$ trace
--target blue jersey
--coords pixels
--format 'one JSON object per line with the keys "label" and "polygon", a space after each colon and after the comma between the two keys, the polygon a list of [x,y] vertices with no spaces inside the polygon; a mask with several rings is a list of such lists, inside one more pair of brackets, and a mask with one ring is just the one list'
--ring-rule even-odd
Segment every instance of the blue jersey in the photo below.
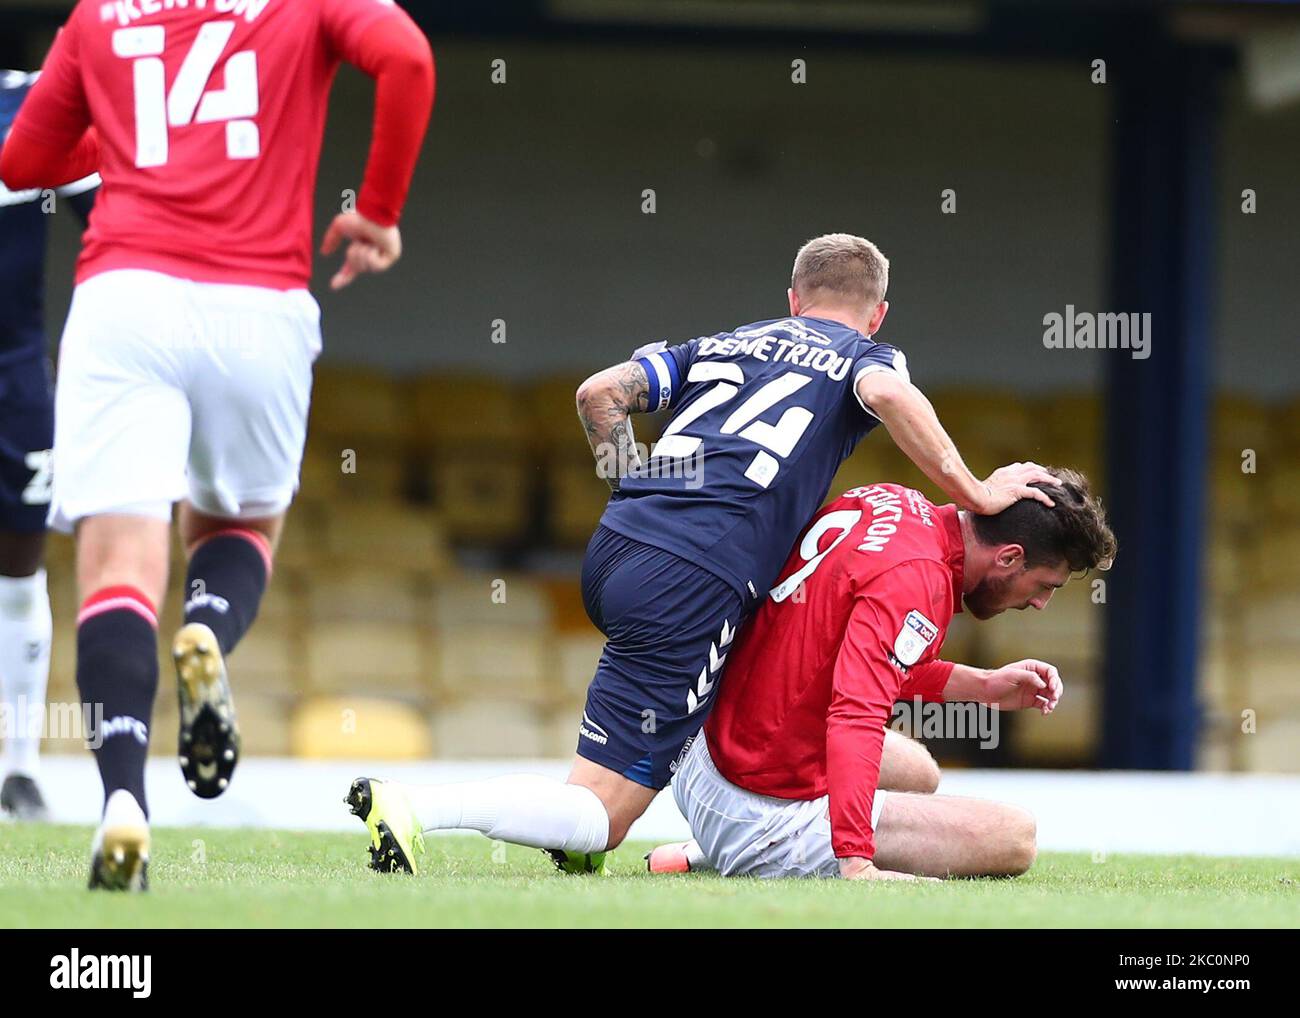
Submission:
{"label": "blue jersey", "polygon": [[823,501],[839,465],[878,421],[855,397],[856,382],[865,372],[893,371],[907,379],[906,359],[895,347],[877,343],[844,324],[825,319],[801,317],[755,323],[732,331],[649,352],[637,358],[650,380],[650,410],[673,409],[672,416],[645,463],[622,480],[600,520],[607,528],[696,562],[751,599],[763,595],[774,582],[795,538]]}
{"label": "blue jersey", "polygon": [[[66,198],[84,218],[88,209],[92,190],[100,182],[96,175],[55,190],[51,207],[50,195],[39,190],[12,192],[0,182],[0,368],[44,357],[46,348],[43,319],[44,269],[48,216],[51,209],[61,211],[60,198]],[[21,104],[37,76],[20,71],[0,71],[0,140],[6,137]]]}

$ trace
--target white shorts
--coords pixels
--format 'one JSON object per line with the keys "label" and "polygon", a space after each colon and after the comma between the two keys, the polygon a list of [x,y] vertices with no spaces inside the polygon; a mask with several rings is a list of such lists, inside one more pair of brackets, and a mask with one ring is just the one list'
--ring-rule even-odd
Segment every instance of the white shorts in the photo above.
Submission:
{"label": "white shorts", "polygon": [[[764,878],[807,877],[839,877],[839,867],[833,850],[827,795],[814,800],[791,800],[759,795],[736,786],[722,776],[711,759],[702,731],[695,739],[672,782],[674,796],[710,866],[723,876],[748,876]],[[873,802],[872,825],[877,827],[887,794],[878,789]]]}
{"label": "white shorts", "polygon": [[121,512],[170,520],[172,504],[186,497],[202,512],[235,519],[276,515],[288,507],[296,490],[304,445],[314,360],[320,351],[319,307],[309,292],[190,281],[155,272],[131,269],[100,273],[76,287],[62,339],[56,389],[52,495],[48,525],[68,533],[82,517]]}

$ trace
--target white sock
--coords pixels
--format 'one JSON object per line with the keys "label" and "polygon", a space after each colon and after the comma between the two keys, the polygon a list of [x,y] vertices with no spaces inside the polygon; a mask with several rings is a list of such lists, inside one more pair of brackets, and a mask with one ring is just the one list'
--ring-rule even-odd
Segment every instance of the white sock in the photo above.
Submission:
{"label": "white sock", "polygon": [[49,666],[51,621],[45,570],[39,570],[31,576],[19,578],[0,576],[0,700],[9,723],[6,727],[0,773],[17,772],[33,776],[36,772]]}
{"label": "white sock", "polygon": [[603,851],[609,839],[609,818],[603,803],[589,788],[535,775],[519,774],[472,782],[438,785],[400,785],[425,830],[470,829],[500,840],[531,847],[586,852]]}

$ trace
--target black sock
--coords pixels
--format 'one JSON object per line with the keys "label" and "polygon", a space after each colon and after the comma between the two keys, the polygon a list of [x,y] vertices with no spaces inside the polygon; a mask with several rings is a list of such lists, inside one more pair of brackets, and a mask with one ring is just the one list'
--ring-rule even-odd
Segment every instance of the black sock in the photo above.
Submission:
{"label": "black sock", "polygon": [[76,680],[83,704],[88,708],[88,734],[104,787],[105,801],[115,791],[123,788],[133,795],[147,816],[144,775],[148,749],[150,719],[158,684],[157,630],[153,606],[143,594],[131,587],[121,586],[102,589],[87,599],[78,618]]}
{"label": "black sock", "polygon": [[185,621],[203,623],[213,631],[223,654],[228,654],[245,634],[255,618],[268,580],[268,549],[262,537],[246,530],[231,530],[218,533],[201,543],[190,559],[186,581]]}

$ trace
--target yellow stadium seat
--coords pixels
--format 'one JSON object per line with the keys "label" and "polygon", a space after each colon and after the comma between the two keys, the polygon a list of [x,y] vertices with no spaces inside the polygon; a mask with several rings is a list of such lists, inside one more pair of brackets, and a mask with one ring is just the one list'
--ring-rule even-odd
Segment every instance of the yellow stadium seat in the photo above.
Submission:
{"label": "yellow stadium seat", "polygon": [[1029,460],[1041,441],[1030,402],[1015,392],[992,390],[945,389],[928,393],[940,419],[973,470],[982,476],[1007,460]]}
{"label": "yellow stadium seat", "polygon": [[984,624],[975,621],[968,613],[960,613],[953,617],[943,644],[941,656],[944,660],[968,663],[974,662],[979,649],[977,630]]}
{"label": "yellow stadium seat", "polygon": [[255,626],[268,622],[288,622],[302,617],[303,608],[301,589],[308,581],[309,574],[304,574],[292,566],[282,564],[277,557],[270,580],[261,601]]}
{"label": "yellow stadium seat", "polygon": [[982,646],[993,662],[999,664],[1026,657],[1044,658],[1058,664],[1060,659],[1091,661],[1100,655],[1106,605],[1092,603],[1092,582],[1098,579],[1105,580],[1104,574],[1074,580],[1053,595],[1052,600],[1044,610],[1009,611],[994,619],[979,624]]}
{"label": "yellow stadium seat", "polygon": [[554,758],[570,758],[574,753],[579,739],[578,728],[585,700],[584,697],[568,697],[554,704],[546,711],[542,726],[542,735],[545,755]]}
{"label": "yellow stadium seat", "polygon": [[915,489],[939,505],[949,501],[946,495],[920,471],[898,447],[883,429],[877,429],[862,441],[873,446],[868,454],[876,465],[874,481],[898,484]]}
{"label": "yellow stadium seat", "polygon": [[57,574],[66,574],[71,576],[75,574],[75,544],[70,536],[64,535],[54,531],[47,532],[45,551],[45,566],[51,579]]}
{"label": "yellow stadium seat", "polygon": [[1248,701],[1240,706],[1255,708],[1262,714],[1266,711],[1275,716],[1300,716],[1300,684],[1297,680],[1297,662],[1300,658],[1300,642],[1293,636],[1288,640],[1277,640],[1251,646],[1248,650],[1238,655],[1238,666],[1245,669],[1248,683],[1247,691]]}
{"label": "yellow stadium seat", "polygon": [[1274,434],[1278,436],[1280,446],[1283,446],[1293,458],[1300,450],[1300,398],[1296,398],[1273,408],[1271,416]]}
{"label": "yellow stadium seat", "polygon": [[560,633],[596,634],[596,630],[587,615],[580,583],[576,578],[540,580],[539,585],[544,591],[550,605],[550,614],[555,630]]}
{"label": "yellow stadium seat", "polygon": [[380,439],[401,448],[412,436],[412,398],[409,386],[380,371],[361,367],[336,365],[326,362],[315,366],[308,433],[316,440],[326,438],[348,445],[366,438]]}
{"label": "yellow stadium seat", "polygon": [[1203,631],[1201,647],[1198,693],[1202,703],[1220,712],[1237,712],[1249,703],[1251,677],[1249,652],[1246,648],[1246,633],[1243,619],[1226,617],[1220,613],[1209,617]]}
{"label": "yellow stadium seat", "polygon": [[867,484],[894,480],[886,475],[888,456],[882,446],[892,444],[887,434],[873,433],[860,442],[854,451],[841,465],[831,483],[826,496],[827,501],[837,498],[847,490]]}
{"label": "yellow stadium seat", "polygon": [[589,542],[609,499],[610,489],[607,483],[597,476],[594,460],[589,456],[558,459],[548,464],[546,483],[548,514],[547,536],[553,543],[570,547],[583,547]]}
{"label": "yellow stadium seat", "polygon": [[[290,723],[291,711],[297,698],[279,695],[255,693],[236,689],[235,694],[242,744],[241,752],[248,756],[287,756],[293,752]],[[167,741],[171,743],[171,750],[175,753],[174,726]],[[234,781],[239,782],[239,774],[237,770]]]}
{"label": "yellow stadium seat", "polygon": [[1085,392],[1056,392],[1044,395],[1032,402],[1033,436],[1026,436],[1027,441],[1042,442],[1031,458],[1041,462],[1060,463],[1053,454],[1059,451],[1099,450],[1104,437],[1100,398],[1096,394]]}
{"label": "yellow stadium seat", "polygon": [[434,742],[438,757],[453,759],[538,758],[546,757],[548,748],[542,722],[545,716],[535,708],[523,703],[491,699],[468,701],[440,708],[434,712],[432,722]]}
{"label": "yellow stadium seat", "polygon": [[396,623],[339,620],[314,624],[305,633],[307,672],[311,689],[318,693],[369,695],[406,698],[413,701],[429,699],[432,692],[434,650],[428,635],[420,627]]}
{"label": "yellow stadium seat", "polygon": [[1275,446],[1275,427],[1272,408],[1265,402],[1243,394],[1226,393],[1215,396],[1210,429],[1210,442],[1216,458],[1232,458],[1239,463],[1242,450],[1253,449],[1262,457]]}
{"label": "yellow stadium seat", "polygon": [[310,759],[328,759],[425,760],[432,754],[433,745],[427,715],[408,704],[370,697],[316,697],[301,702],[293,712],[289,728],[291,749],[294,755]]}
{"label": "yellow stadium seat", "polygon": [[464,625],[480,625],[488,628],[519,626],[549,629],[552,616],[551,600],[546,586],[524,575],[477,573],[445,578],[437,583],[434,592],[432,621],[436,628],[453,631]]}
{"label": "yellow stadium seat", "polygon": [[590,633],[566,633],[555,637],[554,674],[559,686],[559,698],[581,703],[593,677],[605,643],[603,636],[593,628]]}
{"label": "yellow stadium seat", "polygon": [[585,376],[567,375],[535,383],[527,390],[524,401],[529,418],[529,428],[535,453],[547,457],[577,441],[583,443],[583,435],[576,411],[576,389]]}
{"label": "yellow stadium seat", "polygon": [[329,507],[325,546],[330,561],[341,563],[347,562],[423,570],[435,574],[447,571],[451,566],[444,533],[436,513],[396,503],[341,500]]}
{"label": "yellow stadium seat", "polygon": [[443,634],[437,645],[442,700],[463,700],[471,697],[544,702],[552,697],[553,688],[549,675],[550,642],[548,631],[540,628],[465,626]]}
{"label": "yellow stadium seat", "polygon": [[1204,546],[1206,589],[1210,599],[1225,596],[1235,596],[1246,579],[1248,547],[1235,533],[1235,529],[1222,525],[1210,525],[1210,538]]}
{"label": "yellow stadium seat", "polygon": [[1207,481],[1209,488],[1208,515],[1207,524],[1210,529],[1212,538],[1221,534],[1232,539],[1240,527],[1249,523],[1253,514],[1257,511],[1266,486],[1257,475],[1242,473],[1240,459],[1234,454],[1229,456],[1219,455],[1214,459],[1208,472]]}
{"label": "yellow stadium seat", "polygon": [[1266,709],[1259,712],[1256,732],[1241,736],[1245,750],[1249,769],[1258,772],[1295,774],[1300,771],[1300,718],[1298,714],[1281,715]]}
{"label": "yellow stadium seat", "polygon": [[1267,488],[1270,508],[1275,512],[1282,515],[1289,520],[1294,520],[1300,517],[1300,455],[1295,455],[1262,468],[1260,472]]}
{"label": "yellow stadium seat", "polygon": [[1297,574],[1296,563],[1300,561],[1300,525],[1285,528],[1251,531],[1249,549],[1244,559],[1247,573],[1244,579],[1243,594],[1253,600],[1272,591],[1291,590],[1300,585],[1300,574]]}
{"label": "yellow stadium seat", "polygon": [[80,702],[75,677],[76,633],[74,609],[72,615],[56,615],[51,642],[50,669],[47,687],[47,700],[51,702]]}
{"label": "yellow stadium seat", "polygon": [[434,506],[450,539],[464,542],[503,543],[519,539],[529,529],[536,500],[534,489],[544,483],[539,466],[526,460],[519,449],[458,453],[438,453],[426,469]]}
{"label": "yellow stadium seat", "polygon": [[[306,674],[297,622],[288,620],[264,619],[259,617],[253,627],[230,655],[229,669],[237,707],[242,713],[241,694],[247,691],[262,694],[295,695],[306,686]],[[173,673],[170,669],[162,675],[169,681]]]}
{"label": "yellow stadium seat", "polygon": [[386,622],[420,626],[426,622],[432,583],[428,572],[358,562],[325,564],[312,571],[309,581],[304,584],[304,599],[308,615],[316,625],[343,620]]}
{"label": "yellow stadium seat", "polygon": [[1067,679],[1066,692],[1051,717],[1046,719],[1031,712],[1019,712],[1015,717],[1014,747],[1017,759],[1035,766],[1073,765],[1083,762],[1094,752],[1099,731],[1100,694],[1098,685],[1090,675],[1077,675],[1073,680]]}
{"label": "yellow stadium seat", "polygon": [[[150,722],[151,739],[149,749],[150,755],[176,758],[177,742],[179,709],[174,681],[169,682],[169,672],[160,672],[161,681]],[[239,713],[241,736],[245,723],[244,708],[236,690],[236,708]]]}
{"label": "yellow stadium seat", "polygon": [[305,567],[309,569],[314,567],[321,555],[325,534],[325,527],[322,506],[319,501],[308,499],[297,499],[289,510],[281,532],[275,555],[276,569]]}
{"label": "yellow stadium seat", "polygon": [[551,647],[550,602],[546,588],[524,577],[478,575],[440,583],[435,591],[432,620],[438,639],[438,657],[442,696],[453,700],[474,697],[521,698],[536,702],[549,698],[553,687],[549,679]]}
{"label": "yellow stadium seat", "polygon": [[521,449],[527,444],[529,430],[526,413],[520,404],[520,396],[512,387],[496,379],[479,376],[436,375],[418,379],[413,388],[415,424],[422,444],[441,451],[448,450],[470,455],[511,445]]}
{"label": "yellow stadium seat", "polygon": [[302,497],[327,502],[340,498],[385,499],[400,499],[408,485],[408,462],[406,454],[387,440],[364,437],[358,440],[310,440],[302,465],[301,480]]}

